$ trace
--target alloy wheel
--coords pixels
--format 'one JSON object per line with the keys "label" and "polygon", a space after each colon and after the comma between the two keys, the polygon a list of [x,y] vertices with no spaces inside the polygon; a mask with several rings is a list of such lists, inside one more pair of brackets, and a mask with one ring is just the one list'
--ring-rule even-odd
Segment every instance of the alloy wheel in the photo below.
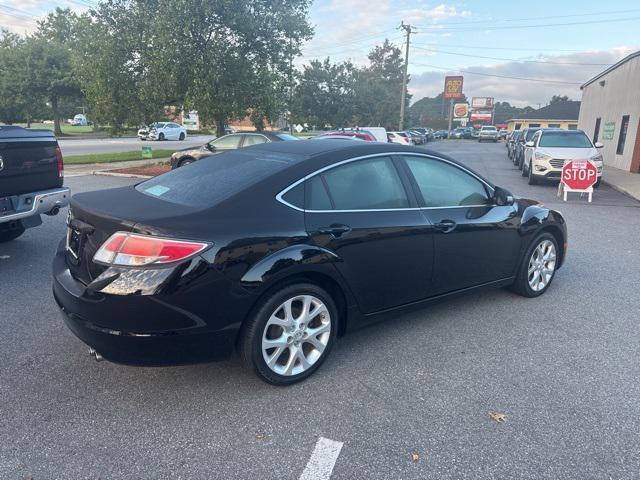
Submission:
{"label": "alloy wheel", "polygon": [[545,239],[533,250],[528,266],[528,282],[531,289],[537,293],[545,289],[551,280],[554,274],[556,265],[556,248],[552,241]]}
{"label": "alloy wheel", "polygon": [[299,295],[287,300],[277,307],[270,317],[265,326],[262,337],[262,352],[263,358],[268,368],[279,375],[288,376],[297,375],[307,370],[321,358],[329,342],[331,334],[331,319],[329,311],[324,303],[317,297],[310,295]]}

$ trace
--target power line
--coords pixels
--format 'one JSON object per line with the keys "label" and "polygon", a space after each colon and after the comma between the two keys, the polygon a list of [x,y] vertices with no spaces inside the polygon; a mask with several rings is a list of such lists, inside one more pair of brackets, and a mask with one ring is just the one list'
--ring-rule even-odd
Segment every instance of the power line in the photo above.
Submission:
{"label": "power line", "polygon": [[516,22],[532,20],[545,20],[565,18],[570,18],[591,16],[608,15],[636,12],[640,11],[640,9],[628,9],[626,10],[593,12],[587,13],[582,13],[566,15],[534,17],[513,18],[499,19],[473,20],[461,22],[448,22],[447,25],[456,25],[479,24],[481,23],[486,24],[490,22],[494,23],[499,22]]}
{"label": "power line", "polygon": [[[450,48],[478,49],[481,50],[495,50],[518,51],[530,51],[539,52],[543,51],[558,52],[582,52],[585,50],[575,49],[563,49],[551,48],[547,49],[543,48],[533,48],[511,47],[482,46],[472,45],[464,45],[442,44],[436,44],[439,46]],[[414,41],[413,45],[418,46],[423,46],[428,47],[434,43],[415,43]]]}
{"label": "power line", "polygon": [[0,10],[2,10],[2,13],[16,18],[25,19],[31,19],[35,16],[29,13],[29,12],[12,7],[4,4],[0,4]]}
{"label": "power line", "polygon": [[556,80],[549,80],[545,79],[521,77],[515,76],[495,74],[491,74],[480,72],[470,71],[465,69],[453,68],[444,67],[426,64],[414,64],[415,66],[419,66],[437,69],[439,70],[448,71],[458,72],[467,74],[491,77],[511,79],[534,82],[555,84],[576,85],[581,85],[581,82],[572,82]]}
{"label": "power line", "polygon": [[451,55],[475,58],[488,59],[506,61],[529,63],[574,66],[594,66],[607,67],[612,64],[592,63],[561,62],[537,60],[523,60],[519,59],[484,56],[467,54],[434,49],[430,48],[422,48],[414,45],[415,49]]}
{"label": "power line", "polygon": [[[440,32],[445,31],[468,32],[490,30],[503,30],[512,29],[535,28],[578,25],[605,23],[611,23],[631,21],[639,20],[640,17],[631,17],[627,18],[623,18],[603,20],[597,20],[578,22],[555,23],[551,24],[540,24],[520,25],[498,26],[484,25],[486,26],[478,28],[474,27],[468,28],[451,27],[436,25],[425,25],[420,27]],[[428,33],[426,32],[417,32],[420,33]]]}
{"label": "power line", "polygon": [[349,47],[344,45],[345,43],[352,44],[356,44],[364,42],[370,42],[375,39],[388,33],[395,31],[395,29],[390,30],[386,30],[372,35],[368,35],[361,37],[355,37],[343,39],[340,40],[341,44],[339,45],[335,44],[331,45],[319,45],[314,48],[312,48],[310,53],[314,53],[330,51],[338,51],[342,50],[349,49]]}

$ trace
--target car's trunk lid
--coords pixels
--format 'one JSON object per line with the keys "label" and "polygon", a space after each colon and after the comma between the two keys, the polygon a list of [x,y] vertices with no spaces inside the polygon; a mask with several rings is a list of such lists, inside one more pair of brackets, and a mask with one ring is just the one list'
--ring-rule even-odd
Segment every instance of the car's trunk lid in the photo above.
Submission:
{"label": "car's trunk lid", "polygon": [[172,218],[183,218],[200,209],[167,202],[139,192],[131,186],[116,189],[112,189],[76,194],[71,201],[68,221],[69,225],[67,236],[67,262],[74,277],[88,285],[107,268],[92,261],[93,257],[102,244],[116,231],[139,232],[136,225],[144,225],[143,233],[148,233],[148,226],[156,222],[163,223]]}

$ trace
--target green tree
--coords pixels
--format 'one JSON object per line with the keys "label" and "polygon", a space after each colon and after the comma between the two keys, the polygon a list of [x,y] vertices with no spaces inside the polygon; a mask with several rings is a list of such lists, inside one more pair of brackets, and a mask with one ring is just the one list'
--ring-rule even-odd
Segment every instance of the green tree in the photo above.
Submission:
{"label": "green tree", "polygon": [[[450,101],[444,98],[442,92],[435,97],[424,97],[409,107],[409,123],[414,126],[419,127],[424,127],[426,126],[437,129],[448,128],[448,118]],[[467,97],[463,94],[462,98],[456,99],[455,103],[463,103],[468,102]]]}
{"label": "green tree", "polygon": [[294,118],[302,123],[309,123],[323,128],[326,124],[336,128],[344,127],[352,124],[354,111],[355,89],[355,67],[350,62],[332,63],[328,58],[322,61],[313,59],[309,64],[304,66],[296,90],[296,101],[294,111]]}
{"label": "green tree", "polygon": [[4,72],[0,77],[0,97],[2,100],[0,103],[0,121],[8,124],[12,124],[25,118],[24,112],[26,105],[22,89],[23,79],[25,74],[23,64],[22,54],[24,49],[24,40],[5,29],[0,29],[0,72]]}
{"label": "green tree", "polygon": [[[370,65],[361,70],[358,76],[357,94],[357,111],[360,118],[359,123],[375,126],[384,126],[390,129],[397,128],[400,114],[400,108],[404,62],[401,49],[386,39],[383,44],[374,48],[368,55]],[[405,112],[408,112],[411,95],[407,93],[406,98]]]}
{"label": "green tree", "polygon": [[523,114],[535,110],[529,106],[522,108],[513,106],[508,102],[496,102],[494,108],[495,106],[494,115],[494,123],[503,123],[512,118],[517,118]]}
{"label": "green tree", "polygon": [[563,96],[559,95],[553,95],[549,103],[552,104],[561,103],[570,101],[569,97],[566,95]]}

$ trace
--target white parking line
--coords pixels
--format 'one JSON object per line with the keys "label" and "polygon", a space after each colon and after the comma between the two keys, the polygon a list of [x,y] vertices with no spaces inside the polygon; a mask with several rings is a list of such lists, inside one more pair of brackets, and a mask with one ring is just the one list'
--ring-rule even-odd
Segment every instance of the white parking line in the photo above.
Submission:
{"label": "white parking line", "polygon": [[320,437],[317,442],[313,452],[304,470],[298,480],[326,480],[330,479],[332,472],[341,450],[344,443]]}

